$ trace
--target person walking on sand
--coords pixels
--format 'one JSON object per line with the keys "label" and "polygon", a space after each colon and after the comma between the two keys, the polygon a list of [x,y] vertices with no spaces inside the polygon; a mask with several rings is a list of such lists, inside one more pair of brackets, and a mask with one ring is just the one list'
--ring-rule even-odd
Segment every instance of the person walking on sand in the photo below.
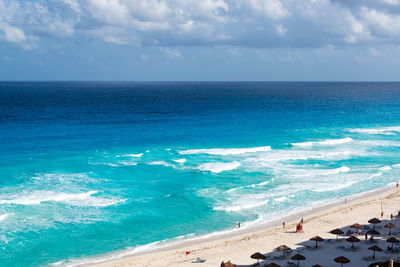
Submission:
{"label": "person walking on sand", "polygon": [[282,223],[283,229],[285,228],[285,222]]}

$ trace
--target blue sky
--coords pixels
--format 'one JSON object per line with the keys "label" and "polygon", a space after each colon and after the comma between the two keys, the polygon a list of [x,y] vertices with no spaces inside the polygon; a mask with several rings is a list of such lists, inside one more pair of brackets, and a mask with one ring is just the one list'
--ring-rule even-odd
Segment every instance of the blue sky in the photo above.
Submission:
{"label": "blue sky", "polygon": [[394,81],[399,80],[400,58],[400,0],[94,0],[0,0],[0,80],[164,80],[198,80],[313,81]]}

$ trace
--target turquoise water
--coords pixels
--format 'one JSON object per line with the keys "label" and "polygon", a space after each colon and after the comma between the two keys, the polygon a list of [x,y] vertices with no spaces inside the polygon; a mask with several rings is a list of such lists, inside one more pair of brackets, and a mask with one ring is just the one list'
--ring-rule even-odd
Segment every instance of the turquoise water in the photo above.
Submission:
{"label": "turquoise water", "polygon": [[53,264],[75,266],[87,261],[131,253],[209,234],[216,234],[232,230],[239,220],[243,227],[249,227],[350,195],[376,189],[397,181],[400,176],[400,83],[63,83],[0,83],[0,256],[1,266],[39,266]]}

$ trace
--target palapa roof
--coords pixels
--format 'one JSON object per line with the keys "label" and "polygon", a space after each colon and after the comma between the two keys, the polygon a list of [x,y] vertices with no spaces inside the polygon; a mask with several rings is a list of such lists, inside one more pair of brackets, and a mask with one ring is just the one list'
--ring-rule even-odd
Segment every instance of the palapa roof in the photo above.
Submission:
{"label": "palapa roof", "polygon": [[379,246],[375,245],[373,246],[368,248],[368,250],[377,251],[383,251]]}
{"label": "palapa roof", "polygon": [[390,237],[390,238],[386,240],[387,242],[392,243],[399,243],[400,241],[394,237]]}
{"label": "palapa roof", "polygon": [[341,229],[337,228],[335,229],[330,231],[331,234],[339,235],[340,234],[344,234],[344,233]]}
{"label": "palapa roof", "polygon": [[362,229],[363,227],[361,224],[357,223],[354,224],[349,227],[351,228]]}
{"label": "palapa roof", "polygon": [[281,266],[275,263],[272,262],[267,265],[264,266],[266,267],[281,267]]}
{"label": "palapa roof", "polygon": [[374,229],[370,229],[372,230],[368,230],[366,233],[370,235],[380,235],[380,233]]}
{"label": "palapa roof", "polygon": [[282,251],[291,250],[291,248],[285,245],[282,245],[276,248],[277,251]]}
{"label": "palapa roof", "polygon": [[297,261],[301,260],[305,260],[306,258],[306,257],[300,254],[297,254],[291,257],[292,260],[297,260]]}
{"label": "palapa roof", "polygon": [[378,223],[382,223],[380,222],[382,221],[377,218],[373,218],[369,220],[368,223],[377,224]]}
{"label": "palapa roof", "polygon": [[387,228],[393,228],[391,229],[397,228],[397,226],[391,223],[386,224],[384,227]]}
{"label": "palapa roof", "polygon": [[266,258],[266,256],[265,256],[259,252],[257,252],[253,254],[250,256],[252,259],[262,260]]}
{"label": "palapa roof", "polygon": [[350,236],[350,237],[345,240],[349,242],[354,242],[352,243],[356,242],[360,242],[360,238],[359,240],[358,238],[354,236]]}
{"label": "palapa roof", "polygon": [[347,258],[343,256],[341,256],[334,259],[334,261],[338,263],[341,263],[346,264],[350,262],[351,261]]}
{"label": "palapa roof", "polygon": [[311,238],[308,240],[314,241],[321,242],[325,240],[319,236],[315,236]]}

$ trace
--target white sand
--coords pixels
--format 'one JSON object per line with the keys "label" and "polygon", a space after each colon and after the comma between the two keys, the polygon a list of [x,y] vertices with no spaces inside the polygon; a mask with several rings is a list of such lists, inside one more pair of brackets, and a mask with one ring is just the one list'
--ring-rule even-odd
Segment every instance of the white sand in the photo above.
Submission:
{"label": "white sand", "polygon": [[[315,209],[306,214],[298,214],[285,219],[287,228],[282,229],[281,220],[273,225],[228,237],[221,237],[217,240],[193,243],[188,242],[177,247],[171,247],[167,250],[147,253],[128,257],[95,265],[99,267],[124,266],[220,266],[221,261],[230,261],[240,266],[250,265],[257,262],[249,257],[255,252],[260,252],[264,254],[280,255],[283,253],[273,252],[274,247],[284,244],[294,249],[299,248],[299,251],[292,252],[291,256],[299,252],[308,259],[300,263],[300,266],[311,266],[318,263],[323,266],[341,266],[333,261],[334,258],[342,255],[350,259],[351,263],[345,266],[366,266],[372,262],[362,261],[363,257],[372,255],[372,251],[366,249],[375,244],[366,244],[364,235],[358,238],[363,241],[355,244],[361,248],[356,252],[342,250],[335,247],[338,245],[351,246],[350,242],[342,241],[337,243],[325,242],[320,243],[322,248],[317,250],[303,249],[305,245],[312,246],[316,244],[308,239],[316,235],[331,239],[337,237],[327,232],[333,229],[345,227],[354,223],[367,224],[368,220],[374,217],[380,218],[381,201],[383,204],[384,220],[390,220],[390,214],[396,215],[400,207],[400,190],[387,188],[378,192],[366,195],[350,202],[327,206]],[[304,216],[304,233],[294,233],[295,224]],[[387,254],[383,252],[377,252],[377,259],[392,258],[396,259],[400,254]],[[283,266],[287,266],[287,262],[291,261],[290,256],[284,260],[272,260],[264,261],[261,266],[266,263],[274,262]],[[377,230],[384,236],[390,231],[382,226],[387,223],[386,221],[377,226]],[[387,249],[388,243],[379,236],[377,245],[383,249]],[[206,259],[206,263],[192,263],[193,259],[197,258]],[[400,227],[400,219],[396,217],[392,222]],[[400,238],[399,229],[394,229],[396,239]],[[185,256],[185,251],[192,251],[189,255]]]}

